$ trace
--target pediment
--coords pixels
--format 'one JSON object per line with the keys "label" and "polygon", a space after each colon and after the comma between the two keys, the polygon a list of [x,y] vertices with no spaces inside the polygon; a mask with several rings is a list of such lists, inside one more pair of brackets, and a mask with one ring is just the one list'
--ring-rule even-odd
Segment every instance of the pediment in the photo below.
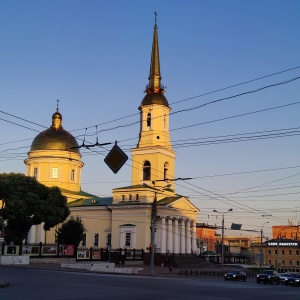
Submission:
{"label": "pediment", "polygon": [[170,207],[178,209],[187,210],[193,212],[200,212],[200,210],[194,205],[190,202],[190,200],[185,197],[182,197],[178,199],[167,205],[169,207]]}

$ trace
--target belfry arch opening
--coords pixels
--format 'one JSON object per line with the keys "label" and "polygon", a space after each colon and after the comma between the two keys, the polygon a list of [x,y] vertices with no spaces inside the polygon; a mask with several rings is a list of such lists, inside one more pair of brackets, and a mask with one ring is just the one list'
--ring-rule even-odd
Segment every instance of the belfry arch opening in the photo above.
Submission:
{"label": "belfry arch opening", "polygon": [[151,165],[149,161],[145,161],[143,165],[143,179],[144,181],[151,180]]}
{"label": "belfry arch opening", "polygon": [[169,176],[168,172],[169,174],[169,166],[168,162],[165,162],[164,165],[164,180],[167,180],[168,178],[168,174]]}
{"label": "belfry arch opening", "polygon": [[147,115],[147,118],[146,123],[148,128],[151,128],[151,114],[150,111]]}

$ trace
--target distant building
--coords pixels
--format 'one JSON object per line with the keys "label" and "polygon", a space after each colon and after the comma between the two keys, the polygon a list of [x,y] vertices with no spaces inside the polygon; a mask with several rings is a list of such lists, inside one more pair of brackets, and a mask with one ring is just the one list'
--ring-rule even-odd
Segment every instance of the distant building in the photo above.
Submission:
{"label": "distant building", "polygon": [[[299,226],[294,226],[291,224],[286,225],[272,226],[272,233],[273,239],[261,243],[259,242],[252,244],[252,255],[256,263],[259,264],[261,258],[263,266],[272,266],[276,268],[280,271],[293,271],[300,272],[300,241]],[[262,260],[260,255],[262,252]]]}
{"label": "distant building", "polygon": [[281,238],[290,239],[300,239],[300,228],[299,224],[298,226],[290,224],[286,225],[272,226],[272,235],[273,239]]}
{"label": "distant building", "polygon": [[[235,255],[242,255],[249,256],[250,254],[251,245],[256,242],[260,241],[260,237],[248,236],[225,236],[224,239],[224,245],[226,245],[228,250],[227,251],[228,254]],[[216,242],[220,243],[221,240],[219,236]]]}
{"label": "distant building", "polygon": [[300,241],[293,239],[274,239],[263,242],[262,244],[258,243],[252,244],[252,254],[256,263],[259,265],[260,261],[260,252],[262,249],[262,266],[271,266],[283,272],[287,271],[300,272]]}
{"label": "distant building", "polygon": [[199,250],[199,254],[201,254],[205,252],[206,251],[211,251],[215,252],[216,250],[215,246],[216,244],[216,227],[214,226],[208,225],[204,223],[197,223],[196,226],[196,230],[197,242]]}

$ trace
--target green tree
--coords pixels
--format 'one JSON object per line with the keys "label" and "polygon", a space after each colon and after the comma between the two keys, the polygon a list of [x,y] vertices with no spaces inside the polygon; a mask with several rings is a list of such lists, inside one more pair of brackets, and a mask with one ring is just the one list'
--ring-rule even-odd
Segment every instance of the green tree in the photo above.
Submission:
{"label": "green tree", "polygon": [[47,230],[64,221],[69,216],[70,212],[67,206],[67,201],[66,197],[62,195],[58,187],[47,187],[39,182],[34,178],[20,174],[10,173],[8,174],[4,173],[0,175],[0,199],[2,203],[0,206],[0,216],[3,220],[1,229],[4,233],[6,242],[13,242],[17,244],[21,243],[26,237],[32,225],[44,223],[44,229]]}
{"label": "green tree", "polygon": [[56,232],[57,236],[57,242],[62,245],[74,245],[78,247],[83,238],[84,234],[86,230],[84,225],[82,221],[78,216],[75,218],[72,216],[60,226]]}

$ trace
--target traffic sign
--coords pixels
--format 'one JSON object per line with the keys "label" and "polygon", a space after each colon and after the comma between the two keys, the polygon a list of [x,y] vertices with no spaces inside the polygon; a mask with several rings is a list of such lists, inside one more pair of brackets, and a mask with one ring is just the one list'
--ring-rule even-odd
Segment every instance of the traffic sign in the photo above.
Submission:
{"label": "traffic sign", "polygon": [[104,161],[112,171],[116,174],[125,163],[128,159],[128,157],[120,148],[117,144],[117,142],[115,142],[115,144],[108,154],[105,158]]}

